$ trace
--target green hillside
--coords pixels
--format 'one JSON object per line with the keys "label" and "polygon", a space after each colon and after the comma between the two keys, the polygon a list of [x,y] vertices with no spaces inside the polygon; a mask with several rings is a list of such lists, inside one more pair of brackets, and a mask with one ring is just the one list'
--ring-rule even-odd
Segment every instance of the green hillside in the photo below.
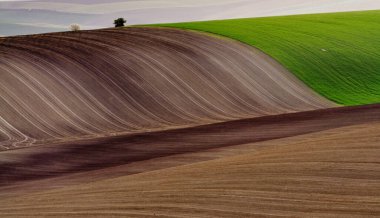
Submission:
{"label": "green hillside", "polygon": [[380,11],[367,11],[365,12],[355,12],[291,16],[241,19],[199,22],[168,24],[160,24],[155,26],[173,27],[203,31],[217,34],[229,37],[259,48],[276,59],[312,88],[324,96],[340,104],[349,105],[376,103],[380,102]]}

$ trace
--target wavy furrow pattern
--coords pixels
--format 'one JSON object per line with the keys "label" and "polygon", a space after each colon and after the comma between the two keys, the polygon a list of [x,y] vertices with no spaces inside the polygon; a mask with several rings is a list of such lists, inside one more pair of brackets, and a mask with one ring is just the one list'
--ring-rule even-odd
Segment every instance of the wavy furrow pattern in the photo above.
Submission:
{"label": "wavy furrow pattern", "polygon": [[57,140],[67,140],[87,136],[97,136],[123,132],[129,133],[203,124],[259,116],[317,109],[335,105],[314,93],[280,65],[264,54],[245,45],[232,41],[187,31],[159,28],[128,28],[126,29],[110,29],[4,38],[0,40],[0,147],[6,149]]}

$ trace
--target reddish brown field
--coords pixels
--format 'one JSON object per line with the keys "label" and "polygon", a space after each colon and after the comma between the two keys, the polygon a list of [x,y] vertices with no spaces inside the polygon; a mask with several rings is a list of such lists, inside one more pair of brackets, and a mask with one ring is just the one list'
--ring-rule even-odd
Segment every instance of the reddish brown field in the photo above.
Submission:
{"label": "reddish brown field", "polygon": [[[380,121],[380,105],[373,105],[369,106],[338,108],[263,117],[195,127],[182,129],[123,136],[90,139],[74,142],[50,145],[34,146],[26,148],[0,152],[0,185],[6,186],[10,184],[14,185],[22,181],[41,179],[117,166],[178,154],[196,152],[205,150],[257,142],[316,132],[324,130],[347,126]],[[135,169],[131,168],[126,174],[137,173]],[[197,161],[196,157],[193,161]]]}
{"label": "reddish brown field", "polygon": [[[254,119],[160,133],[162,141],[154,146],[143,147],[149,140],[149,136],[140,138],[139,143],[140,152],[135,153],[140,159],[115,166],[79,173],[41,180],[34,178],[28,181],[19,182],[17,186],[3,186],[0,214],[6,216],[92,216],[165,217],[243,217],[269,216],[334,217],[365,217],[378,215],[380,206],[380,169],[378,161],[380,153],[380,106],[369,106],[368,107],[342,108]],[[29,158],[24,149],[9,152],[21,152],[7,160],[17,162],[18,168],[11,171],[16,172],[30,171],[41,172],[42,167],[25,164]],[[63,169],[71,164],[70,156],[66,156],[68,161],[55,162],[49,158],[45,169]],[[99,160],[99,155],[91,155],[90,148],[86,160]],[[59,157],[58,148],[52,157]],[[268,140],[260,139],[261,135],[266,135]],[[116,151],[122,151],[122,142]],[[125,152],[125,157],[130,156],[129,152]],[[203,146],[197,149],[196,143]],[[113,153],[107,150],[104,155]],[[289,132],[298,130],[298,134]],[[181,137],[175,135],[181,132]]]}

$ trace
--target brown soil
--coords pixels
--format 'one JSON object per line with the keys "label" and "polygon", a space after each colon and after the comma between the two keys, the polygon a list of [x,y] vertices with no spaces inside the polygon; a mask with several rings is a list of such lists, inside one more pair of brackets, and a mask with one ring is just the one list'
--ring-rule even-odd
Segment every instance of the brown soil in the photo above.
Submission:
{"label": "brown soil", "polygon": [[200,125],[261,116],[334,107],[335,105],[316,94],[275,61],[259,51],[237,42],[188,31],[158,28],[125,28],[48,34],[0,38],[0,149],[10,149],[49,142],[75,140],[79,138],[105,136],[117,133],[132,133]]}
{"label": "brown soil", "polygon": [[[74,142],[51,145],[35,146],[27,148],[0,152],[0,184],[5,190],[12,186],[19,185],[29,181],[72,175],[85,172],[104,169],[103,173],[84,176],[80,176],[82,182],[84,177],[90,180],[100,177],[108,177],[139,173],[147,171],[205,160],[201,153],[211,149],[228,148],[239,145],[311,133],[331,129],[348,126],[364,124],[380,121],[380,105],[370,105],[357,107],[345,107],[263,117],[262,117],[181,129],[147,133],[132,135],[90,139]],[[144,162],[165,157],[172,157],[169,162],[163,164],[152,162],[148,165]],[[172,155],[193,153],[202,152],[191,157],[191,161],[186,157],[177,157]],[[117,166],[125,166],[120,169],[110,171],[114,173],[104,173]]]}
{"label": "brown soil", "polygon": [[[228,153],[235,156],[220,159],[120,177],[112,179],[96,178],[92,181],[59,189],[39,192],[12,198],[3,198],[0,202],[0,214],[6,216],[83,216],[92,217],[96,216],[159,217],[267,217],[287,216],[310,217],[366,217],[377,216],[380,212],[380,169],[379,165],[380,151],[380,126],[379,117],[371,113],[380,109],[376,106],[363,109],[363,115],[374,116],[373,120],[353,123],[347,121],[359,116],[359,108],[346,110],[343,114],[331,109],[326,113],[317,112],[316,121],[320,117],[330,117],[333,121],[324,120],[327,126],[333,123],[346,123],[336,128],[328,128],[324,131],[285,138],[236,146],[237,150]],[[202,153],[197,153],[200,158]],[[318,126],[318,122],[312,122]]]}

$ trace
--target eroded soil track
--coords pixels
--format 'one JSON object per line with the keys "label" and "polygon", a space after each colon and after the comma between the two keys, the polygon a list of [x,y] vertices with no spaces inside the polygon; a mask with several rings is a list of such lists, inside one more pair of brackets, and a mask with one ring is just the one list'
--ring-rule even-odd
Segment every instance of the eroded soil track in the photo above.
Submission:
{"label": "eroded soil track", "polygon": [[[128,168],[128,164],[181,154],[199,152],[214,149],[264,141],[312,133],[336,128],[380,122],[380,105],[368,105],[370,106],[335,108],[255,118],[181,129],[155,132],[132,135],[90,139],[74,142],[51,145],[45,145],[0,152],[0,186],[10,186],[25,182],[55,177],[125,165],[128,170],[124,171],[123,175],[138,173],[151,170],[132,166]],[[165,167],[175,166],[182,161],[177,160]],[[192,158],[192,162],[203,160],[201,156]]]}

